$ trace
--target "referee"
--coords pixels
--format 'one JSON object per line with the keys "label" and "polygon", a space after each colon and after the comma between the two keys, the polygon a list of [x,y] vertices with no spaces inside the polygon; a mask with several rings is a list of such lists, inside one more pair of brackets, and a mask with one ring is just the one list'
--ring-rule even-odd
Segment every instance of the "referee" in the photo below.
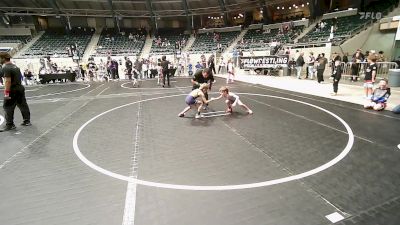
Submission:
{"label": "referee", "polygon": [[[209,89],[207,90],[211,90],[212,86],[212,85],[215,81],[211,70],[208,68],[204,68],[206,69],[198,70],[197,70],[193,77],[191,81],[193,85],[193,86],[192,90],[197,89],[199,88],[201,84],[205,83],[209,83]],[[209,98],[208,95],[208,91],[204,93],[206,100],[210,99]],[[204,106],[204,109],[207,109],[207,106]]]}
{"label": "referee", "polygon": [[5,112],[5,116],[6,124],[4,128],[0,129],[0,132],[12,130],[16,129],[14,122],[14,112],[16,105],[20,109],[23,119],[23,123],[20,125],[26,126],[30,126],[30,112],[25,96],[25,88],[22,86],[20,76],[21,78],[21,72],[19,68],[15,65],[10,62],[11,57],[9,53],[4,52],[0,52],[0,62],[3,66],[0,72],[0,77],[4,77],[5,80],[4,85],[4,95],[3,108]]}

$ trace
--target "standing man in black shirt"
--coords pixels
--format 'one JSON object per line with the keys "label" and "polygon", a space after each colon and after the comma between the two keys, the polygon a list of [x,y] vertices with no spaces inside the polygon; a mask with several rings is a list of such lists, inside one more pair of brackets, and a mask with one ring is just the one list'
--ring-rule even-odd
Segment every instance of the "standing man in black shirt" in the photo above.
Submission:
{"label": "standing man in black shirt", "polygon": [[126,75],[127,75],[129,80],[132,80],[132,74],[133,64],[131,60],[127,57],[125,58],[126,62],[125,60]]}
{"label": "standing man in black shirt", "polygon": [[[208,68],[206,68],[202,70],[198,70],[194,75],[191,81],[193,85],[192,91],[199,88],[201,84],[205,83],[209,83],[209,88],[207,89],[211,91],[212,85],[214,82],[215,81],[211,70]],[[208,91],[204,93],[204,94],[207,101],[209,99],[208,95]],[[204,109],[208,108],[205,105]]]}
{"label": "standing man in black shirt", "polygon": [[165,79],[167,78],[168,87],[170,87],[170,75],[169,66],[170,62],[166,60],[166,56],[162,56],[161,67],[162,67],[163,81],[163,87],[165,87]]}
{"label": "standing man in black shirt", "polygon": [[30,112],[25,96],[25,88],[21,84],[21,72],[19,68],[15,65],[10,62],[11,57],[8,53],[4,52],[0,52],[0,62],[3,66],[0,72],[1,76],[5,77],[3,108],[5,112],[6,125],[0,131],[0,132],[12,130],[16,129],[14,122],[14,112],[16,105],[20,109],[23,119],[23,123],[20,125],[26,126],[30,126]]}

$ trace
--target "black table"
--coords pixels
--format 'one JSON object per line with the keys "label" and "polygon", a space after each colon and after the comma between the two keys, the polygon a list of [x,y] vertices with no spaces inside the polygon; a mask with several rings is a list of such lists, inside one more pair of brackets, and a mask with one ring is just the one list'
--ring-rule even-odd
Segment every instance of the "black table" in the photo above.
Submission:
{"label": "black table", "polygon": [[76,77],[77,76],[75,72],[73,73],[63,73],[47,74],[43,74],[39,75],[39,79],[41,84],[43,84],[47,83],[51,81],[62,79],[67,79],[72,82],[74,82]]}

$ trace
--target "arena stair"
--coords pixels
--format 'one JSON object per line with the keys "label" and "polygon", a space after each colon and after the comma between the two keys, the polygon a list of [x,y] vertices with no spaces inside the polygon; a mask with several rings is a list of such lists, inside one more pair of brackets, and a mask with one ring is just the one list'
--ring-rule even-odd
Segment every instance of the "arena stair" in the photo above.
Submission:
{"label": "arena stair", "polygon": [[244,37],[248,30],[249,29],[243,29],[239,35],[237,37],[231,44],[228,48],[226,48],[223,54],[228,54],[233,51],[233,50],[237,45],[240,40]]}
{"label": "arena stair", "polygon": [[24,45],[25,46],[12,57],[17,58],[28,49],[46,32],[44,31],[39,31],[37,35],[32,38],[28,43]]}
{"label": "arena stair", "polygon": [[308,33],[314,29],[317,23],[320,23],[322,19],[322,17],[319,17],[319,18],[315,20],[312,24],[309,24],[309,26],[304,28],[303,32],[296,38],[294,39],[294,43],[296,43]]}
{"label": "arena stair", "polygon": [[186,45],[183,50],[184,51],[186,52],[187,51],[191,48],[196,39],[194,35],[191,35],[186,44]]}
{"label": "arena stair", "polygon": [[101,34],[103,28],[97,28],[90,41],[88,45],[82,58],[82,61],[87,62],[89,58],[93,53],[95,50],[100,38]]}
{"label": "arena stair", "polygon": [[148,58],[148,57],[150,53],[153,41],[153,38],[148,35],[146,38],[144,46],[140,56],[140,58]]}

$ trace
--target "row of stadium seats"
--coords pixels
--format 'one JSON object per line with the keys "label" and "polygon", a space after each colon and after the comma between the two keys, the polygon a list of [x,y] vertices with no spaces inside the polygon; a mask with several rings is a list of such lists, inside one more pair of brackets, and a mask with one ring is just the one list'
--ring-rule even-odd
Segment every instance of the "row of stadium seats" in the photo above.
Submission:
{"label": "row of stadium seats", "polygon": [[[343,40],[350,36],[355,31],[372,20],[374,18],[362,18],[359,14],[351,16],[341,17],[334,19],[328,19],[321,21],[326,23],[324,28],[315,28],[305,35],[300,41],[301,42],[326,41],[327,41],[330,36],[332,26],[335,26],[334,35],[335,40]],[[372,2],[365,10],[366,12],[383,13],[388,13],[388,10],[398,3],[398,0],[388,0],[386,1]]]}
{"label": "row of stadium seats", "polygon": [[334,34],[335,39],[345,38],[351,35],[351,32],[357,29],[370,21],[371,20],[365,19],[361,19],[359,15],[358,15],[337,18],[335,23],[335,19],[331,19],[323,20],[325,24],[324,28],[315,28],[311,31],[303,38],[303,42],[322,41],[327,41],[330,36],[331,26],[334,26],[336,23]]}
{"label": "row of stadium seats", "polygon": [[94,29],[86,28],[75,28],[67,34],[64,30],[48,30],[28,49],[19,57],[24,58],[40,58],[48,56],[55,58],[69,57],[67,49],[72,45],[76,44],[78,50],[81,56],[83,55],[86,48],[89,43],[93,33],[94,33]]}
{"label": "row of stadium seats", "polygon": [[[220,38],[219,42],[215,42],[214,39],[214,34],[212,33],[208,33],[198,34],[194,43],[189,51],[191,53],[201,54],[205,53],[209,53],[217,51],[219,51],[223,52],[237,37],[240,33],[240,31],[233,31],[231,32],[226,32],[220,33]],[[221,44],[221,49],[218,49],[218,44]]]}
{"label": "row of stadium seats", "polygon": [[25,44],[29,42],[31,40],[31,36],[27,35],[23,36],[0,36],[0,43],[21,43]]}
{"label": "row of stadium seats", "polygon": [[158,54],[173,54],[177,49],[182,48],[186,45],[188,38],[189,40],[189,35],[184,35],[184,30],[174,29],[171,29],[167,30],[160,30],[158,31],[158,35],[153,41],[151,49],[151,53]]}
{"label": "row of stadium seats", "polygon": [[107,30],[103,30],[98,43],[96,47],[96,51],[93,56],[107,56],[112,55],[110,56],[125,55],[136,55],[140,54],[144,46],[145,42],[146,36],[135,29],[126,29],[116,34],[114,30]]}
{"label": "row of stadium seats", "polygon": [[245,50],[257,49],[258,51],[267,50],[269,49],[269,44],[274,41],[282,43],[282,44],[290,42],[297,37],[299,33],[301,33],[305,26],[298,26],[293,28],[286,32],[280,32],[279,28],[268,30],[270,31],[254,29],[248,30],[244,36],[242,41],[238,44],[238,48]]}

